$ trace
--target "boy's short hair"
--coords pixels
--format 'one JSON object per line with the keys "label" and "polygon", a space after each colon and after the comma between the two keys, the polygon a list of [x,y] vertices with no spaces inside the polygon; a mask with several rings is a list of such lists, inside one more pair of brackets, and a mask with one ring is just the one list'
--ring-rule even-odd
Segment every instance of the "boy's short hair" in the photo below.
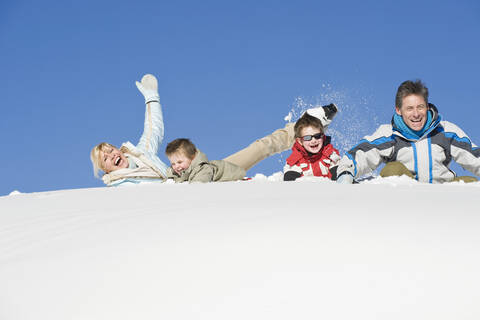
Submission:
{"label": "boy's short hair", "polygon": [[319,129],[322,133],[324,132],[324,128],[321,122],[321,120],[308,114],[309,113],[304,113],[297,121],[294,126],[295,138],[299,138],[302,137],[302,130],[307,127],[311,127]]}
{"label": "boy's short hair", "polygon": [[173,154],[179,152],[181,152],[192,161],[196,154],[196,146],[188,139],[184,138],[180,138],[172,141],[167,145],[165,152],[167,156],[167,157]]}

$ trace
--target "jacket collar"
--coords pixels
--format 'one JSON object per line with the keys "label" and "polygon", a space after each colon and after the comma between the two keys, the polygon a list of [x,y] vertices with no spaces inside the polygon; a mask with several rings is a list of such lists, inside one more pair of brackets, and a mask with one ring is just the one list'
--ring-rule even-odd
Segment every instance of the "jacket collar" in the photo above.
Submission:
{"label": "jacket collar", "polygon": [[312,154],[305,150],[305,149],[301,144],[296,141],[293,146],[292,149],[292,153],[287,159],[287,164],[292,165],[298,162],[298,161],[302,159],[306,159],[310,162],[315,162],[322,158],[324,154],[325,148],[326,145],[330,144],[331,138],[330,136],[325,136],[322,148],[319,153],[313,154]]}
{"label": "jacket collar", "polygon": [[127,168],[116,170],[108,174],[105,174],[101,177],[105,184],[109,185],[118,180],[128,178],[152,178],[164,180],[166,179],[165,175],[158,169],[154,163],[150,160],[137,148],[130,142],[126,142],[121,146],[120,150],[125,153],[129,160],[133,160],[137,166],[136,168]]}
{"label": "jacket collar", "polygon": [[395,120],[395,113],[392,117],[391,124],[392,124],[393,132],[396,135],[404,138],[410,141],[415,141],[420,140],[426,136],[434,130],[439,124],[441,120],[441,116],[438,112],[437,108],[434,104],[430,103],[429,104],[429,109],[428,111],[431,115],[431,122],[427,129],[425,129],[422,135],[418,138],[411,135],[407,132],[406,132],[396,125]]}

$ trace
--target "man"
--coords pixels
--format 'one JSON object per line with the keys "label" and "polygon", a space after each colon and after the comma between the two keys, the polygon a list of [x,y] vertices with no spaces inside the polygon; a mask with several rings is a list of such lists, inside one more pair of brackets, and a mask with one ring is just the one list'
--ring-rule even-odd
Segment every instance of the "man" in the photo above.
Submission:
{"label": "man", "polygon": [[439,183],[455,181],[473,182],[478,180],[474,177],[465,176],[459,178],[448,166],[452,159],[466,169],[478,176],[480,175],[480,150],[459,127],[452,123],[442,120],[436,107],[428,102],[428,88],[420,80],[403,82],[397,90],[395,105],[395,113],[390,124],[381,125],[373,135],[365,137],[342,158],[338,167],[338,183],[352,183],[354,178],[367,174],[374,170],[382,163],[387,163],[380,173],[381,177],[406,175],[421,182],[432,183]]}

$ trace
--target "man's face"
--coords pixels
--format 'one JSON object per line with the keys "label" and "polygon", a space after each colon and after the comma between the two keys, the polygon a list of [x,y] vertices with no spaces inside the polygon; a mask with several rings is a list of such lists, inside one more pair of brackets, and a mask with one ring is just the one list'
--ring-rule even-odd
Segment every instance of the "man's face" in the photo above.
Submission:
{"label": "man's face", "polygon": [[184,152],[176,152],[172,154],[168,156],[167,156],[171,164],[172,169],[179,175],[181,175],[183,171],[187,170],[189,167],[192,161],[193,160],[189,158],[182,153]]}
{"label": "man's face", "polygon": [[[318,139],[312,136],[316,135],[321,134],[321,133],[320,129],[309,126],[302,129],[301,132],[302,137],[298,138],[297,137],[297,141],[305,148],[305,150],[313,154],[317,153],[322,149],[323,145],[323,133],[321,138]],[[306,136],[311,139],[307,141],[302,138]]]}
{"label": "man's face", "polygon": [[423,97],[418,95],[413,94],[407,96],[403,98],[402,102],[402,106],[400,109],[397,105],[396,109],[396,113],[401,116],[406,125],[411,129],[415,131],[421,130],[424,126],[426,122],[427,118],[428,105]]}
{"label": "man's face", "polygon": [[110,147],[100,151],[99,154],[103,169],[105,173],[109,173],[116,170],[129,167],[129,163],[124,154],[118,149],[114,147]]}

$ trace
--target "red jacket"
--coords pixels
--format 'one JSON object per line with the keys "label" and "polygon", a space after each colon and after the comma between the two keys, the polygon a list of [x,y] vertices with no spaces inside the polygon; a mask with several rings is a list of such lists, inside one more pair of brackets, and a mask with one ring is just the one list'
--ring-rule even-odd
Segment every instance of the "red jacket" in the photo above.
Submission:
{"label": "red jacket", "polygon": [[285,167],[284,168],[284,180],[294,180],[299,177],[304,176],[308,176],[327,177],[332,180],[332,174],[329,168],[336,166],[340,158],[338,150],[334,148],[330,141],[328,136],[320,152],[313,154],[308,153],[300,143],[296,142],[292,148],[292,154],[287,158]]}

